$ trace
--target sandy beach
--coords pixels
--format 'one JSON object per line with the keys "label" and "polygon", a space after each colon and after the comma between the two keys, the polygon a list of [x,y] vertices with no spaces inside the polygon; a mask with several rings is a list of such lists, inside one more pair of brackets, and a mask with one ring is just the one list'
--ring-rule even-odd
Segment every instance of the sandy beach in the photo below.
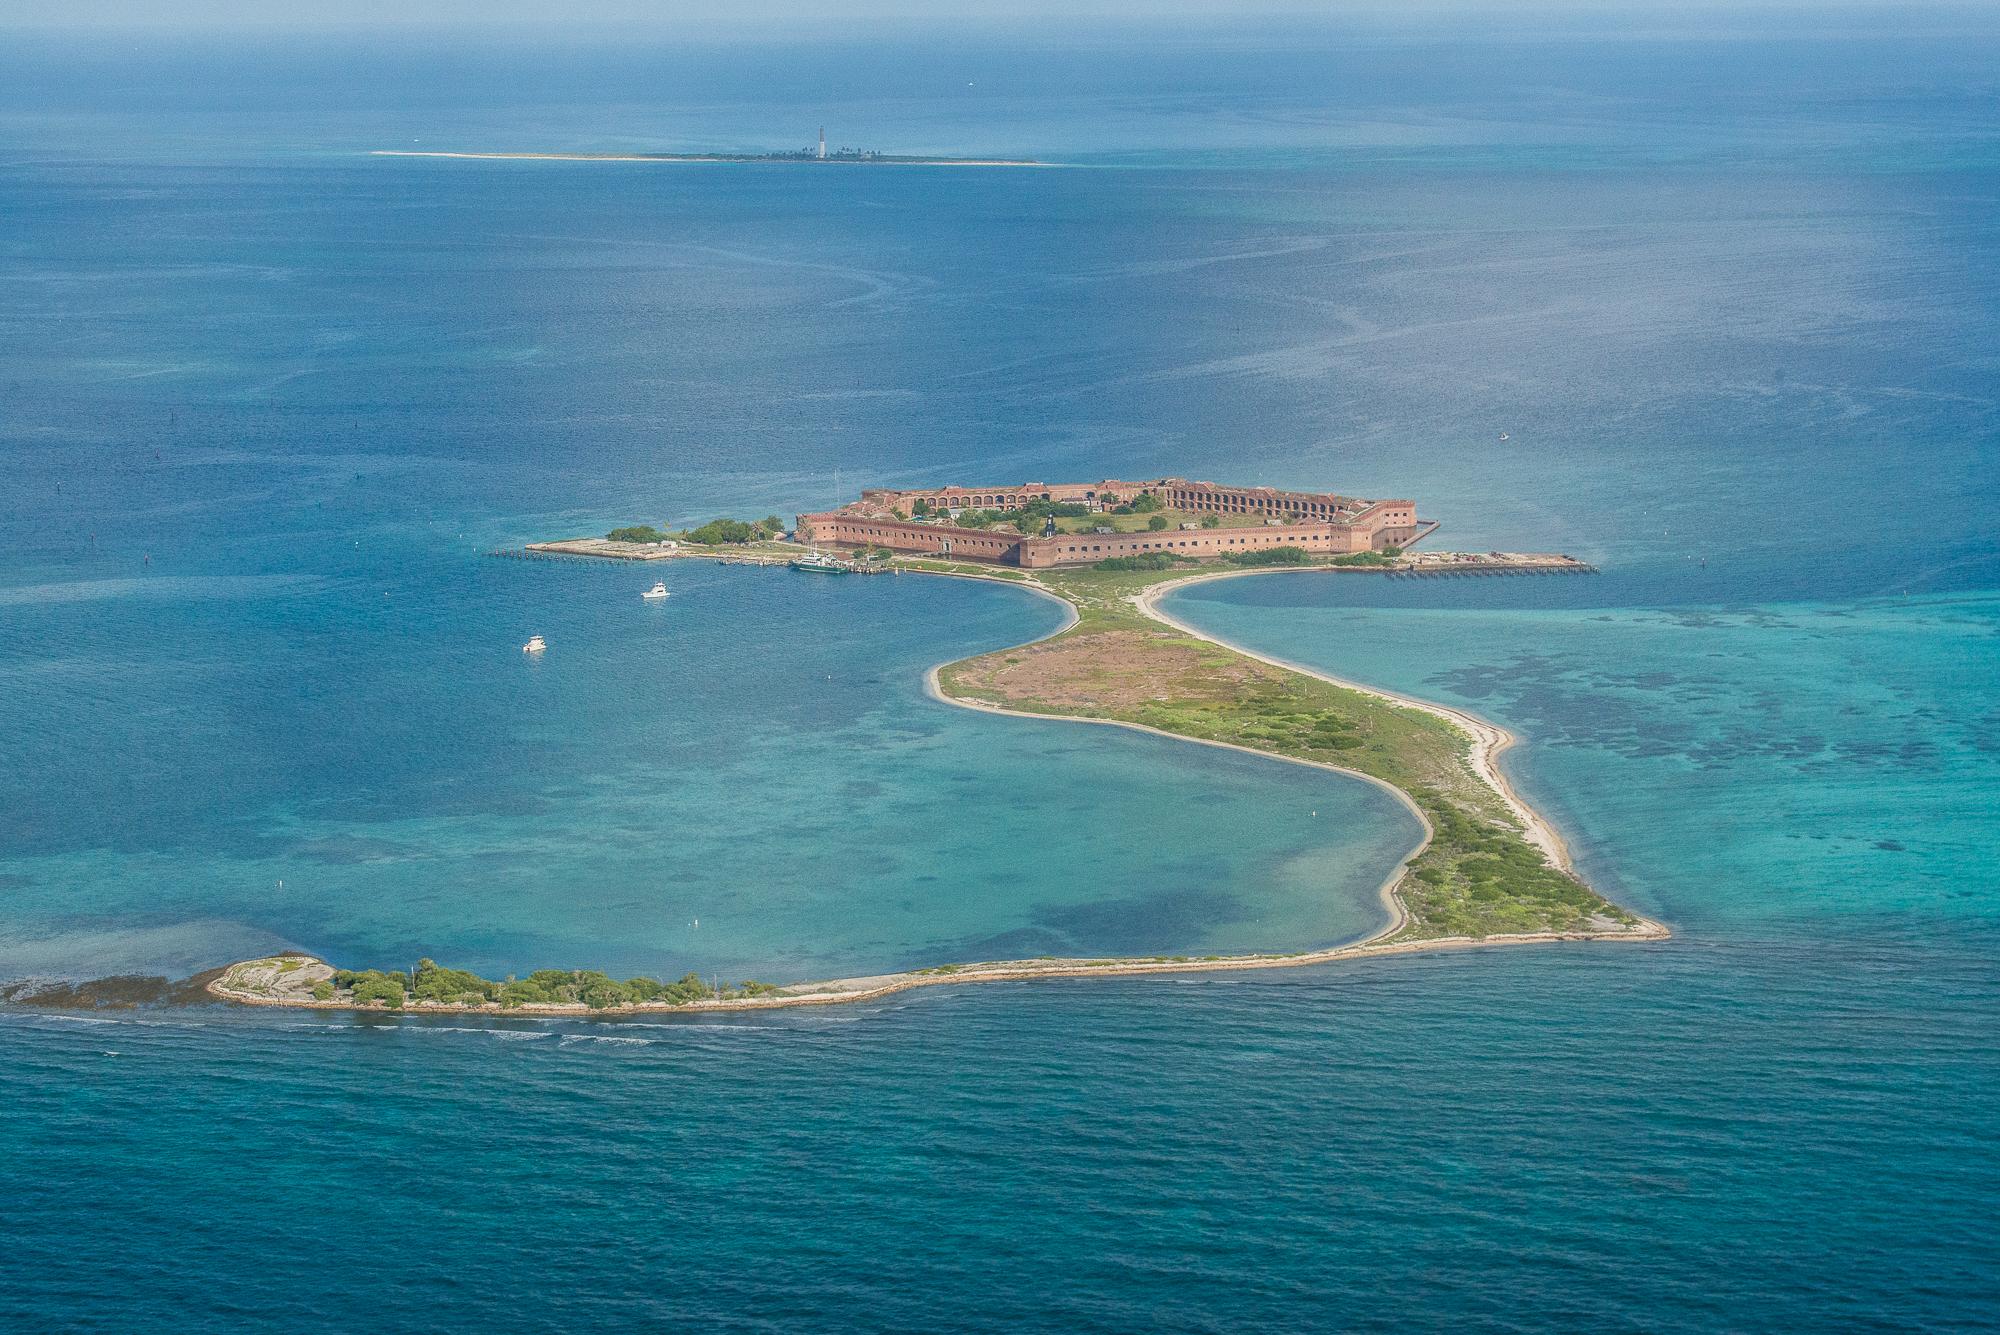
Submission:
{"label": "sandy beach", "polygon": [[1413,709],[1449,721],[1472,737],[1469,760],[1475,773],[1495,791],[1522,822],[1524,836],[1543,851],[1555,865],[1574,875],[1575,869],[1566,843],[1552,825],[1522,799],[1499,766],[1498,757],[1517,742],[1515,736],[1508,730],[1468,712],[1329,675],[1302,665],[1265,655],[1234,642],[1196,629],[1159,609],[1158,602],[1165,594],[1199,583],[1264,574],[1310,574],[1314,571],[1250,571],[1211,571],[1149,588],[1138,597],[1135,604],[1148,616],[1187,635],[1214,643],[1253,660]]}

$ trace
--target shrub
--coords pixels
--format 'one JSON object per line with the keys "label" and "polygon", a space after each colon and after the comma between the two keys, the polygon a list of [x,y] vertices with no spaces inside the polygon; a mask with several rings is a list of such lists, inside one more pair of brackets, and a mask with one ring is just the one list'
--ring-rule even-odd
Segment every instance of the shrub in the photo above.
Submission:
{"label": "shrub", "polygon": [[315,1000],[324,1002],[332,999],[334,995],[334,987],[330,981],[322,980],[315,984],[312,990],[312,995]]}
{"label": "shrub", "polygon": [[498,997],[501,1006],[510,1008],[532,1003],[544,1004],[557,1002],[560,998],[548,987],[529,979],[511,981],[501,986]]}
{"label": "shrub", "polygon": [[666,540],[667,534],[650,525],[637,525],[613,529],[606,535],[609,540],[618,542],[647,544],[660,542]]}
{"label": "shrub", "polygon": [[1247,566],[1297,566],[1311,564],[1311,555],[1302,548],[1294,546],[1278,546],[1259,550],[1225,554],[1224,559],[1235,564]]}
{"label": "shrub", "polygon": [[1165,515],[1155,514],[1148,520],[1148,529],[1152,531],[1162,531],[1168,528],[1169,522]]}
{"label": "shrub", "polygon": [[1150,491],[1142,491],[1130,504],[1129,513],[1148,513],[1158,511],[1163,508],[1162,503],[1156,494]]}
{"label": "shrub", "polygon": [[465,971],[440,967],[432,960],[426,958],[419,961],[414,977],[413,991],[417,999],[462,1004],[475,1004],[491,999],[498,989],[496,984]]}
{"label": "shrub", "polygon": [[1166,552],[1157,552],[1131,556],[1107,558],[1096,563],[1092,568],[1099,571],[1112,572],[1151,571],[1165,570],[1186,559]]}
{"label": "shrub", "polygon": [[357,983],[351,990],[352,1001],[363,1006],[377,1000],[383,1001],[389,1009],[401,1009],[405,1003],[406,995],[400,976],[381,976]]}
{"label": "shrub", "polygon": [[707,545],[740,544],[752,541],[756,531],[751,524],[728,518],[719,518],[687,533],[690,541]]}
{"label": "shrub", "polygon": [[1200,520],[1201,526],[1205,529],[1213,529],[1219,527],[1221,522],[1219,516],[1215,514],[1207,514]]}

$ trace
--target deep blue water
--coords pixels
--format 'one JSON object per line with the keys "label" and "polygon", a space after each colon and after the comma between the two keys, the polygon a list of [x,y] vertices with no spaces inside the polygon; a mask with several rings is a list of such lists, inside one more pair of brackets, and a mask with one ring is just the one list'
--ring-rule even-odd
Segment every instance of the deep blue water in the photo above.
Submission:
{"label": "deep blue water", "polygon": [[[1190,589],[1177,611],[1269,653],[1482,711],[1524,736],[1509,763],[1603,889],[1677,929],[1671,943],[1461,954],[1287,974],[948,989],[830,1013],[636,1023],[326,1019],[206,1007],[94,1013],[0,1008],[0,1327],[239,1329],[282,1311],[312,1325],[889,1329],[1962,1329],[1999,1324],[2000,544],[1994,531],[2000,191],[1993,25],[1975,13],[1831,33],[1547,27],[937,36],[788,49],[83,46],[26,39],[0,54],[0,978],[188,972],[284,944],[380,965],[431,954],[496,972],[564,963],[789,977],[1050,949],[1182,952],[1348,940],[1376,922],[1372,889],[1414,837],[1400,808],[1355,783],[1112,731],[984,718],[924,698],[925,666],[1047,630],[1050,606],[989,585],[676,567],[666,606],[641,605],[634,572],[487,560],[483,550],[549,534],[807,508],[860,483],[1179,473],[1417,497],[1445,546],[1570,550],[1606,567],[1593,578],[1430,581],[1291,575]],[[815,171],[382,161],[368,147],[787,147],[824,120],[835,138],[912,151],[1030,154],[1067,165],[1039,171]]]}

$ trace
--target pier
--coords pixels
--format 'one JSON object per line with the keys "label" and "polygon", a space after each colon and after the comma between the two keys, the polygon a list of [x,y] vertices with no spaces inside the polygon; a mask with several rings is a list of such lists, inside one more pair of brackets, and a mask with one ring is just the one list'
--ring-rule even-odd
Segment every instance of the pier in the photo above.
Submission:
{"label": "pier", "polygon": [[1438,552],[1409,556],[1395,566],[1381,568],[1381,572],[1393,578],[1404,579],[1453,578],[1479,576],[1534,576],[1591,574],[1598,573],[1597,567],[1565,554],[1488,552],[1483,554]]}

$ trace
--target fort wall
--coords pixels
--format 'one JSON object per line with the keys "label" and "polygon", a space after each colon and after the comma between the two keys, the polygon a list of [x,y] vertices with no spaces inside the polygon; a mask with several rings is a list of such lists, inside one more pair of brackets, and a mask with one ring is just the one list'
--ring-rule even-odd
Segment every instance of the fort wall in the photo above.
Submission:
{"label": "fort wall", "polygon": [[[1106,481],[1068,484],[1023,483],[1016,486],[865,490],[860,501],[836,511],[799,516],[799,538],[810,543],[851,547],[880,546],[894,551],[1040,568],[1159,553],[1205,559],[1290,545],[1315,553],[1346,555],[1406,545],[1423,531],[1412,500],[1366,500],[1330,494],[1233,487],[1171,478],[1145,482]],[[920,500],[929,511],[1013,509],[1038,500],[1103,508],[1125,504],[1148,490],[1174,511],[1263,520],[1262,525],[1117,533],[1058,533],[1052,536],[1022,535],[1010,529],[976,529],[912,518]]]}

